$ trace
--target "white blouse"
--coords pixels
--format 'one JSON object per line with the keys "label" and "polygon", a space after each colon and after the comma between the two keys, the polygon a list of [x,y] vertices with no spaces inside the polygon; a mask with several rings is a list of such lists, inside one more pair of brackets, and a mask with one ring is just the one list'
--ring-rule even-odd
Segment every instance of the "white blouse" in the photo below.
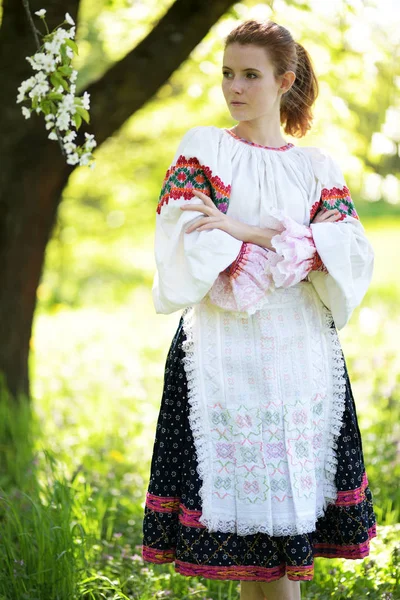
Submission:
{"label": "white blouse", "polygon": [[[298,147],[290,143],[279,148],[264,147],[239,138],[233,131],[212,126],[191,128],[184,136],[167,171],[157,207],[155,237],[156,272],[152,291],[156,312],[167,314],[183,308],[185,367],[188,383],[189,418],[196,448],[202,510],[200,521],[211,531],[231,531],[243,535],[259,532],[280,536],[314,531],[317,519],[336,498],[336,448],[345,406],[345,365],[336,329],[344,326],[365,295],[372,277],[374,252],[367,239],[340,168],[331,156],[317,147]],[[221,211],[247,224],[277,229],[270,249],[243,242],[218,229],[185,233],[186,227],[204,213],[179,210],[184,203],[201,204],[202,200],[192,194],[193,187],[207,194]],[[340,210],[341,220],[329,223],[312,223],[312,219],[321,206]]]}
{"label": "white blouse", "polygon": [[211,288],[220,273],[233,262],[243,244],[227,233],[217,229],[185,234],[185,229],[203,213],[181,211],[179,207],[184,203],[201,204],[201,200],[189,192],[193,186],[211,196],[221,211],[245,223],[260,227],[269,227],[272,209],[280,209],[298,223],[309,226],[311,217],[322,203],[328,208],[338,208],[342,214],[342,220],[334,223],[311,223],[311,230],[317,251],[328,271],[312,271],[308,276],[325,305],[331,310],[337,328],[341,329],[348,321],[353,311],[361,302],[368,288],[373,272],[374,253],[359,219],[341,170],[336,161],[324,151],[316,147],[299,147],[289,144],[277,149],[257,145],[238,138],[232,131],[212,126],[199,126],[188,130],[182,139],[164,179],[156,215],[155,252],[157,271],[154,279],[153,296],[156,312],[167,314],[200,302]]}

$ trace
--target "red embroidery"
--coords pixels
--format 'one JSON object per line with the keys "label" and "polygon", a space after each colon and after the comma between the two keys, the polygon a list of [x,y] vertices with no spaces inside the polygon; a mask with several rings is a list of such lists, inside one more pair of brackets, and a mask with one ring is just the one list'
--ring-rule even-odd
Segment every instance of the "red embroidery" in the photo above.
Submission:
{"label": "red embroidery", "polygon": [[314,255],[312,264],[311,265],[311,271],[320,271],[328,273],[328,271],[320,256],[318,252],[316,251],[315,255]]}
{"label": "red embroidery", "polygon": [[310,212],[310,222],[311,222],[318,211],[321,204],[321,201],[316,201],[313,205]]}
{"label": "red embroidery", "polygon": [[312,221],[318,211],[323,208],[328,210],[337,209],[341,213],[340,218],[337,222],[341,221],[347,216],[351,216],[359,220],[359,217],[357,213],[348,187],[345,185],[341,188],[334,187],[330,188],[323,188],[321,192],[321,196],[320,200],[314,203],[310,211],[310,222]]}
{"label": "red embroidery", "polygon": [[231,185],[225,185],[217,175],[213,175],[211,169],[205,165],[201,165],[197,157],[187,158],[181,154],[175,164],[168,169],[164,178],[156,213],[160,214],[162,206],[172,200],[178,199],[182,197],[186,200],[194,198],[193,189],[199,190],[209,196],[220,211],[224,213],[227,212],[231,190]]}
{"label": "red embroidery", "polygon": [[247,243],[243,242],[238,255],[234,262],[225,269],[229,276],[236,278],[239,274],[242,269],[242,265],[246,263],[247,259],[246,255],[250,250]]}

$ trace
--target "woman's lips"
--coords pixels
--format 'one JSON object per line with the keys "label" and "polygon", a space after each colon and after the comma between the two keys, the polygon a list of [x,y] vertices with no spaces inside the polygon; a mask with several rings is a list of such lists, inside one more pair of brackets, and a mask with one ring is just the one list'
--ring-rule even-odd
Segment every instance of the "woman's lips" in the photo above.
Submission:
{"label": "woman's lips", "polygon": [[234,101],[230,103],[233,105],[243,105],[246,103],[240,102],[236,102]]}

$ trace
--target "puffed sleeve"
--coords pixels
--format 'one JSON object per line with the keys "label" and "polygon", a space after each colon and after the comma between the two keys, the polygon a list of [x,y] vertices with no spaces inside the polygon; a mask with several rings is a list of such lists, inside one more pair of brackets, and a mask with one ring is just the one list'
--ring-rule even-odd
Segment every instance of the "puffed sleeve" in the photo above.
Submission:
{"label": "puffed sleeve", "polygon": [[[364,228],[361,223],[339,164],[324,150],[314,147],[305,148],[309,153],[315,177],[315,186],[310,217],[310,226],[314,242],[322,268],[310,271],[307,277],[314,287],[322,301],[331,312],[337,328],[341,329],[347,324],[355,308],[361,304],[371,282],[374,264],[374,251],[366,236]],[[321,207],[340,210],[341,216],[339,221],[323,223],[312,223],[312,218]]]}
{"label": "puffed sleeve", "polygon": [[199,303],[207,293],[220,273],[235,260],[241,249],[242,242],[218,228],[184,233],[192,222],[205,215],[199,211],[183,211],[179,208],[184,204],[203,204],[201,199],[192,194],[192,190],[196,189],[208,195],[221,212],[227,213],[231,189],[232,173],[231,161],[222,151],[218,134],[218,128],[199,126],[186,131],[165,176],[160,193],[156,214],[154,246],[156,267],[152,289],[153,302],[157,313],[168,314],[191,305]]}

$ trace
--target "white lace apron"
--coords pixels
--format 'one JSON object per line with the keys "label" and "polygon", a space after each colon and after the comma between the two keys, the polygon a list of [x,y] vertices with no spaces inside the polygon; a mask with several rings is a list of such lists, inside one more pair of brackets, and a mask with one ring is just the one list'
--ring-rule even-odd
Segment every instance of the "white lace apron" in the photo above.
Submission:
{"label": "white lace apron", "polygon": [[184,363],[188,381],[189,418],[197,455],[202,511],[200,522],[211,531],[233,532],[243,536],[260,532],[276,536],[301,534],[314,531],[317,519],[324,514],[328,504],[335,502],[337,495],[335,483],[337,438],[340,432],[345,404],[344,362],[336,329],[331,327],[332,315],[322,303],[310,282],[303,281],[293,287],[277,289],[266,297],[262,308],[253,314],[226,311],[212,304],[207,295],[200,303],[183,310],[183,325],[186,336],[183,346],[185,352]]}

